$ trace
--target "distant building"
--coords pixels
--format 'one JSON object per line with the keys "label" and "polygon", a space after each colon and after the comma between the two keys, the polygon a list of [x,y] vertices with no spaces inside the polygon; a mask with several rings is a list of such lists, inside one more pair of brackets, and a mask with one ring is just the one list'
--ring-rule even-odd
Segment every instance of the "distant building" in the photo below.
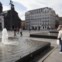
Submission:
{"label": "distant building", "polygon": [[60,23],[59,20],[60,18],[57,14],[56,16],[55,27],[57,29]]}
{"label": "distant building", "polygon": [[62,25],[62,17],[59,17],[59,25]]}
{"label": "distant building", "polygon": [[1,31],[4,27],[4,17],[2,11],[3,9],[1,1],[0,3],[0,29]]}
{"label": "distant building", "polygon": [[24,31],[26,28],[26,21],[21,21],[21,26]]}
{"label": "distant building", "polygon": [[[10,0],[11,9],[7,11],[2,12],[4,11],[2,11],[3,8],[1,2],[0,5],[0,15],[1,13],[0,18],[1,20],[0,21],[3,20],[5,21],[0,22],[0,30],[1,28],[2,30],[4,25],[5,28],[8,30],[12,30],[17,29],[21,27],[21,21],[19,17],[18,18],[18,13],[16,12],[12,1]],[[5,24],[3,24],[3,26],[2,26],[2,22],[3,23]]]}
{"label": "distant building", "polygon": [[2,3],[0,1],[0,13],[2,13],[3,7],[2,8]]}
{"label": "distant building", "polygon": [[27,25],[27,29],[39,30],[46,29],[44,30],[51,29],[55,29],[55,22],[57,19],[55,11],[51,8],[46,7],[42,8],[33,10],[31,10],[25,13],[25,18]]}

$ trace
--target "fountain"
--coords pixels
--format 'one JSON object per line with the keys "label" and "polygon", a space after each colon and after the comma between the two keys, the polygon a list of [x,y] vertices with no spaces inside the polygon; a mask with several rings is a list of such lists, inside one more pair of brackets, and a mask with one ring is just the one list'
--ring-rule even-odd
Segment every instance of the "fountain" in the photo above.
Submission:
{"label": "fountain", "polygon": [[8,33],[6,28],[4,28],[2,32],[2,42],[3,44],[7,44],[8,42]]}
{"label": "fountain", "polygon": [[[42,53],[42,56],[44,51],[49,50],[50,49],[50,43],[49,42],[41,42],[41,41],[31,40],[26,38],[26,37],[23,37],[23,36],[17,39],[15,38],[14,39],[11,39],[11,38],[13,38],[13,37],[11,37],[8,35],[7,29],[5,28],[3,29],[3,31],[2,31],[2,40],[0,44],[0,62],[28,62],[32,60],[32,58],[36,57],[37,55],[39,55],[39,53]],[[10,38],[10,39],[9,39]]]}
{"label": "fountain", "polygon": [[[8,33],[6,28],[5,27],[2,31],[2,39],[1,43],[6,45],[10,44],[8,45],[18,45],[18,41],[17,43],[18,38],[17,41],[15,38],[11,37],[8,36]],[[10,39],[13,38],[13,40]]]}

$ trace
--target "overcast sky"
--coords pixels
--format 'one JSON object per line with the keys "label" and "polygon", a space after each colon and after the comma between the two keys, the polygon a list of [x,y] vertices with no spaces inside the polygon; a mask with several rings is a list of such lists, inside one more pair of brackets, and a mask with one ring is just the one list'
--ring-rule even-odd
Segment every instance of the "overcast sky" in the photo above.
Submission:
{"label": "overcast sky", "polygon": [[[39,8],[48,7],[53,8],[51,9],[55,10],[56,14],[59,14],[57,15],[62,16],[62,0],[12,0],[15,6],[15,9],[18,13],[19,17],[23,20],[25,19],[25,15],[24,17],[26,11],[35,9]],[[0,0],[3,5],[3,10],[6,11],[4,10],[9,10],[10,9],[10,5],[9,4],[10,0]]]}

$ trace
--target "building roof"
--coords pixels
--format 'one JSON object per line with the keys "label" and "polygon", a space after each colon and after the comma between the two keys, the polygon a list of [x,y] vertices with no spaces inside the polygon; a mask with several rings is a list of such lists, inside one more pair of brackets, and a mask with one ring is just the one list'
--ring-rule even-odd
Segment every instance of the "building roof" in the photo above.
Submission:
{"label": "building roof", "polygon": [[45,8],[42,8],[31,10],[25,13],[32,14],[37,13],[38,12],[42,12],[46,10],[44,9],[50,10],[56,12],[51,8],[47,7],[43,7]]}

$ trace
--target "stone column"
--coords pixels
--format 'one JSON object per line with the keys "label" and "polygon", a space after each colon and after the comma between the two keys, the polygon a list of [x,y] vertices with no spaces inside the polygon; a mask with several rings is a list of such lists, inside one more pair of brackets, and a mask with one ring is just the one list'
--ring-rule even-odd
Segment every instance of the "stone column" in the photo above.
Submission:
{"label": "stone column", "polygon": [[0,15],[0,22],[2,26],[1,27],[3,30],[4,26],[4,16]]}
{"label": "stone column", "polygon": [[2,30],[4,27],[4,16],[2,16]]}

